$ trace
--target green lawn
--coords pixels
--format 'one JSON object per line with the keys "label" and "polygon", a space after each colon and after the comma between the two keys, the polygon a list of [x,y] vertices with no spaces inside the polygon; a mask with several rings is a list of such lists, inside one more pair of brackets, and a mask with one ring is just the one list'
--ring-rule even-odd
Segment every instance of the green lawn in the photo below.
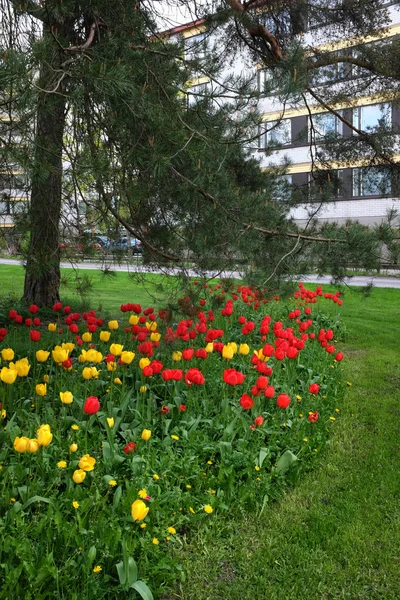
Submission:
{"label": "green lawn", "polygon": [[[173,290],[173,284],[174,278],[164,278],[158,275],[147,274],[143,275],[131,275],[126,272],[115,272],[106,275],[100,270],[89,270],[83,269],[77,271],[71,268],[61,269],[61,279],[62,283],[60,291],[64,304],[79,305],[82,299],[79,289],[83,292],[83,306],[116,314],[121,304],[131,302],[146,305],[164,306],[169,296],[169,291]],[[1,292],[4,294],[9,293],[20,299],[23,293],[24,271],[23,266],[7,265],[0,265]]]}
{"label": "green lawn", "polygon": [[332,443],[314,460],[314,468],[307,473],[295,488],[284,495],[279,502],[268,506],[262,513],[217,515],[211,525],[201,527],[187,538],[180,556],[186,580],[164,595],[165,599],[179,598],[187,600],[254,600],[398,600],[400,596],[400,451],[399,432],[400,410],[400,376],[398,338],[400,311],[400,291],[374,289],[370,298],[365,299],[347,293],[342,313],[348,329],[348,339],[341,347],[346,354],[345,377],[352,384],[336,421],[332,426]]}
{"label": "green lawn", "polygon": [[[182,581],[164,593],[163,600],[228,600],[398,600],[400,596],[400,451],[399,432],[400,410],[400,375],[398,341],[400,310],[400,290],[373,289],[369,298],[347,292],[341,312],[348,331],[346,342],[339,344],[346,355],[343,384],[347,389],[347,396],[332,426],[331,444],[314,459],[312,467],[292,489],[276,502],[257,512],[216,514],[185,537],[177,558],[182,565]],[[132,302],[150,303],[143,286],[130,279],[127,273],[105,278],[97,271],[85,272],[92,278],[93,288],[89,301],[91,307],[116,311],[121,303]],[[2,291],[22,295],[23,268],[1,265]],[[160,306],[168,295],[165,289],[158,290],[158,276],[148,276],[145,283],[156,295]],[[63,285],[63,299],[78,297]],[[63,278],[72,272],[66,269]]]}

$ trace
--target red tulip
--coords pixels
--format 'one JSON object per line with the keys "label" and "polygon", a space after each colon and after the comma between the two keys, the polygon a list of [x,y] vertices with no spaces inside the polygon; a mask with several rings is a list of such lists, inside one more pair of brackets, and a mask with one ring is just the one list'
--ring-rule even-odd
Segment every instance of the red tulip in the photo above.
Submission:
{"label": "red tulip", "polygon": [[309,392],[315,395],[318,394],[318,393],[320,389],[320,385],[316,383],[311,383],[309,387]]}
{"label": "red tulip", "polygon": [[319,417],[319,413],[316,411],[308,415],[308,421],[313,422],[313,423],[317,422]]}
{"label": "red tulip", "polygon": [[254,402],[252,398],[248,395],[247,394],[243,394],[240,400],[240,404],[243,409],[246,410],[253,408],[254,404]]}
{"label": "red tulip", "polygon": [[93,396],[89,396],[85,402],[83,409],[86,414],[92,415],[97,413],[100,409],[100,403],[97,397]]}
{"label": "red tulip", "polygon": [[277,399],[276,403],[279,408],[285,409],[289,406],[291,402],[290,397],[286,394],[280,394]]}
{"label": "red tulip", "polygon": [[123,450],[126,454],[130,454],[136,451],[136,443],[132,441],[127,444],[126,445]]}
{"label": "red tulip", "polygon": [[33,330],[31,330],[30,333],[30,339],[35,342],[41,341],[40,340],[41,335],[39,331]]}

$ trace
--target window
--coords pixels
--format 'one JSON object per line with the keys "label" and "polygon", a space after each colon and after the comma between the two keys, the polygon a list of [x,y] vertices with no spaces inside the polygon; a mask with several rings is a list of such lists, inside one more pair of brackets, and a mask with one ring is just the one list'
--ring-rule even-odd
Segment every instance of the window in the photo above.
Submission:
{"label": "window", "polygon": [[273,193],[273,200],[278,201],[286,201],[291,198],[292,190],[292,175],[285,175],[277,177]]}
{"label": "window", "polygon": [[[321,85],[331,83],[335,81],[342,80],[346,75],[346,64],[342,62],[327,65],[314,70],[311,77],[311,85]],[[325,56],[321,56],[320,58],[316,57],[316,61],[322,60]],[[339,56],[341,52],[335,52],[333,56]]]}
{"label": "window", "polygon": [[317,171],[313,173],[309,173],[308,179],[309,185],[309,199],[318,196],[318,201],[320,201],[320,196],[322,193],[324,188],[328,191],[327,185],[331,186],[329,190],[329,194],[332,194],[334,198],[343,196],[344,173],[342,169],[338,170],[325,170]]}
{"label": "window", "polygon": [[379,127],[390,130],[392,122],[391,108],[391,104],[377,104],[368,106],[358,107],[353,109],[353,125],[357,128],[364,131],[370,132]]}
{"label": "window", "polygon": [[9,207],[9,203],[6,201],[0,201],[0,215],[6,215],[10,213]]}
{"label": "window", "polygon": [[269,90],[273,81],[273,71],[270,69],[259,69],[257,72],[257,89],[259,93],[263,93]]}
{"label": "window", "polygon": [[268,146],[274,146],[291,145],[291,122],[290,118],[279,122],[275,121],[266,123],[259,128],[259,148],[262,149]]}
{"label": "window", "polygon": [[205,32],[185,39],[184,43],[185,49],[185,59],[190,60],[205,58],[206,54],[207,46],[207,39]]}
{"label": "window", "polygon": [[210,81],[195,85],[188,90],[187,95],[187,99],[188,107],[191,107],[204,100],[206,96],[210,94],[212,90],[211,89],[211,83]]}
{"label": "window", "polygon": [[325,113],[321,113],[314,115],[309,120],[309,141],[314,137],[315,140],[323,140],[325,137],[335,135],[342,135],[342,121],[336,116],[331,113],[327,112]]}
{"label": "window", "polygon": [[377,167],[371,167],[369,168],[363,168],[353,169],[353,196],[359,197],[368,196],[376,196],[389,195],[391,192],[391,178],[390,174],[386,169]]}

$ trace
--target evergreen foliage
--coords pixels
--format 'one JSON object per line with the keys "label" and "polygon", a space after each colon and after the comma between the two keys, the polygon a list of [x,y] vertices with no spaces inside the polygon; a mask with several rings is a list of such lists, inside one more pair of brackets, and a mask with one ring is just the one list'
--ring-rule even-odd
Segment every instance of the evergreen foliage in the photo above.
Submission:
{"label": "evergreen foliage", "polygon": [[[317,66],[337,64],[338,54],[329,50],[314,55],[302,42],[302,32],[309,20],[326,23],[324,29],[333,39],[376,34],[388,18],[382,3],[359,0],[344,3],[335,11],[325,2],[275,3],[273,7],[260,2],[224,2],[211,14],[208,6],[197,17],[205,18],[210,30],[221,32],[216,47],[209,45],[206,58],[185,55],[183,45],[157,33],[157,6],[130,0],[78,2],[72,0],[16,1],[3,0],[0,77],[3,93],[2,110],[8,114],[12,131],[19,128],[24,143],[17,146],[4,140],[3,152],[8,170],[17,162],[30,177],[31,206],[24,225],[30,234],[24,300],[48,305],[56,301],[59,293],[60,221],[64,206],[69,206],[68,227],[81,232],[86,226],[81,215],[83,203],[98,227],[117,232],[122,226],[143,243],[145,261],[182,266],[190,261],[203,271],[239,266],[243,272],[273,287],[279,279],[315,265],[342,273],[346,260],[359,267],[371,266],[371,256],[378,257],[378,240],[393,244],[393,229],[390,225],[374,233],[356,223],[318,231],[315,217],[322,202],[332,201],[335,182],[330,170],[315,171],[313,188],[293,189],[282,182],[285,166],[262,172],[250,152],[256,141],[259,118],[255,106],[258,96],[249,80],[237,76],[223,82],[220,68],[234,62],[239,53],[250,64],[260,60],[273,74],[274,86],[279,85],[283,103],[314,100],[333,107],[366,92],[366,78],[346,79],[345,86],[312,88],[312,76]],[[375,163],[384,161],[394,171],[398,167],[393,161],[393,137],[382,124],[381,130],[340,140],[333,137],[317,157],[320,165],[339,156],[369,157],[373,148]],[[395,61],[389,73],[388,54],[399,52],[397,40],[360,48],[359,56],[344,56],[343,61],[368,72],[370,89],[397,94],[398,80]],[[306,200],[314,205],[306,230],[300,232],[290,217],[291,207]],[[187,82],[205,74],[213,81],[212,90],[189,97]]]}

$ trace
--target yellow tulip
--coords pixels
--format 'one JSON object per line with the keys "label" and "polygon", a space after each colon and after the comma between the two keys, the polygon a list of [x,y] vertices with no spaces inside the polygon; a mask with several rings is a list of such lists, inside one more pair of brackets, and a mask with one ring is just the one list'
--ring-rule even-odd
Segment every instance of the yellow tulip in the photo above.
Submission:
{"label": "yellow tulip", "polygon": [[82,334],[82,338],[83,342],[91,342],[92,340],[92,334],[89,332],[85,332]]}
{"label": "yellow tulip", "polygon": [[73,481],[77,484],[79,484],[83,482],[86,476],[86,472],[84,470],[80,469],[76,470],[75,470],[72,477]]}
{"label": "yellow tulip", "polygon": [[31,453],[34,453],[38,451],[40,447],[39,441],[36,439],[30,439],[27,445],[27,451]]}
{"label": "yellow tulip", "polygon": [[154,322],[146,322],[146,328],[150,331],[151,331],[155,332],[157,329],[157,322],[153,321]]}
{"label": "yellow tulip", "polygon": [[92,372],[92,368],[90,367],[85,367],[82,372],[82,375],[85,380],[89,380],[92,379],[93,375]]}
{"label": "yellow tulip", "polygon": [[[14,367],[17,371],[19,377],[24,377],[28,375],[30,370],[30,365],[28,360],[26,357],[19,360],[15,363]],[[10,368],[11,366],[14,363],[10,363]]]}
{"label": "yellow tulip", "polygon": [[108,342],[110,338],[111,334],[109,331],[101,331],[99,336],[101,341],[106,342]]}
{"label": "yellow tulip", "polygon": [[75,346],[76,345],[71,342],[65,342],[67,343],[62,343],[62,349],[66,350],[68,353],[68,355],[71,354],[75,347]]}
{"label": "yellow tulip", "polygon": [[46,424],[45,425],[41,425],[39,429],[37,431],[37,437],[38,441],[41,446],[49,446],[53,438],[53,436],[50,430],[50,426]]}
{"label": "yellow tulip", "polygon": [[50,354],[51,353],[44,350],[39,350],[37,351],[36,352],[36,360],[39,362],[43,362],[47,361],[48,358]]}
{"label": "yellow tulip", "polygon": [[214,351],[214,347],[212,342],[209,342],[206,346],[205,350],[206,350],[207,353],[212,353]]}
{"label": "yellow tulip", "polygon": [[78,449],[78,445],[75,443],[74,443],[70,445],[69,450],[72,453],[76,452]]}
{"label": "yellow tulip", "polygon": [[233,355],[233,349],[230,347],[226,345],[225,344],[222,350],[222,357],[229,360],[232,359]]}
{"label": "yellow tulip", "polygon": [[116,370],[117,366],[116,362],[107,362],[107,369],[110,373],[111,372]]}
{"label": "yellow tulip", "polygon": [[147,515],[149,511],[149,507],[147,507],[145,503],[141,500],[137,500],[132,503],[131,511],[132,517],[134,521],[140,521],[144,520]]}
{"label": "yellow tulip", "polygon": [[230,342],[226,345],[229,346],[231,348],[232,348],[234,354],[236,354],[238,350],[237,344],[234,342]]}
{"label": "yellow tulip", "polygon": [[[120,378],[116,377],[114,380],[114,384],[121,385],[122,385],[122,382]],[[114,363],[113,363],[114,365],[116,364]]]}
{"label": "yellow tulip", "polygon": [[150,338],[152,342],[156,342],[160,341],[161,337],[161,334],[157,332],[152,332],[150,336]]}
{"label": "yellow tulip", "polygon": [[57,324],[55,323],[49,323],[48,326],[48,331],[51,332],[55,332],[57,329]]}
{"label": "yellow tulip", "polygon": [[56,346],[52,351],[52,355],[53,359],[56,363],[60,364],[67,360],[68,358],[68,351],[60,346]]}
{"label": "yellow tulip", "polygon": [[90,455],[86,454],[81,458],[78,465],[81,470],[86,471],[92,471],[96,462],[96,460],[92,457]]}
{"label": "yellow tulip", "polygon": [[176,352],[173,352],[172,357],[173,360],[178,362],[179,361],[181,360],[182,356],[182,352],[178,351],[174,351]]}
{"label": "yellow tulip", "polygon": [[70,391],[66,391],[64,392],[60,392],[60,398],[62,403],[65,404],[71,404],[73,401],[73,396],[71,392]]}
{"label": "yellow tulip", "polygon": [[244,343],[241,343],[239,347],[239,353],[242,355],[248,355],[250,351],[250,348],[248,344]]}
{"label": "yellow tulip", "polygon": [[142,432],[141,436],[144,441],[148,441],[151,437],[151,431],[147,429],[144,429]]}
{"label": "yellow tulip", "polygon": [[139,316],[137,315],[131,315],[129,319],[129,324],[132,325],[137,325],[139,322]]}
{"label": "yellow tulip", "polygon": [[101,371],[96,368],[94,366],[90,368],[92,373],[92,378],[93,378],[97,379]]}
{"label": "yellow tulip", "polygon": [[108,322],[108,326],[110,330],[117,330],[119,326],[119,325],[117,320],[112,320]]}
{"label": "yellow tulip", "polygon": [[139,364],[140,369],[144,370],[143,369],[151,363],[150,359],[146,357],[144,357],[140,359]]}
{"label": "yellow tulip", "polygon": [[29,438],[25,437],[16,437],[14,441],[14,450],[20,453],[23,453],[27,451],[28,445],[30,442]]}
{"label": "yellow tulip", "polygon": [[14,358],[14,351],[10,348],[4,348],[1,352],[2,359],[6,361],[12,361]]}
{"label": "yellow tulip", "polygon": [[129,364],[133,361],[135,357],[135,353],[133,352],[127,351],[123,351],[121,354],[121,361],[125,364]]}
{"label": "yellow tulip", "polygon": [[78,357],[78,362],[82,364],[82,363],[86,362],[87,358],[86,360],[87,351],[83,349],[82,348],[81,353]]}
{"label": "yellow tulip", "polygon": [[115,356],[117,356],[121,355],[123,349],[123,345],[117,344],[111,344],[110,347],[110,353],[114,355]]}
{"label": "yellow tulip", "polygon": [[85,357],[88,362],[100,363],[103,359],[103,355],[98,351],[94,349],[89,349],[86,353]]}
{"label": "yellow tulip", "polygon": [[0,379],[5,383],[9,384],[13,384],[14,383],[16,379],[18,374],[16,369],[9,368],[5,367],[3,367],[0,373]]}
{"label": "yellow tulip", "polygon": [[42,384],[37,384],[35,389],[36,389],[37,396],[38,395],[42,397],[43,397],[46,395],[47,391],[47,384],[45,383]]}
{"label": "yellow tulip", "polygon": [[262,348],[259,350],[254,350],[254,352],[253,352],[258,358],[260,360],[265,362],[266,358],[263,352]]}
{"label": "yellow tulip", "polygon": [[114,425],[114,418],[107,418],[107,422],[110,429],[112,429]]}
{"label": "yellow tulip", "polygon": [[145,393],[147,391],[147,387],[146,385],[142,385],[141,387],[140,385],[140,393]]}

